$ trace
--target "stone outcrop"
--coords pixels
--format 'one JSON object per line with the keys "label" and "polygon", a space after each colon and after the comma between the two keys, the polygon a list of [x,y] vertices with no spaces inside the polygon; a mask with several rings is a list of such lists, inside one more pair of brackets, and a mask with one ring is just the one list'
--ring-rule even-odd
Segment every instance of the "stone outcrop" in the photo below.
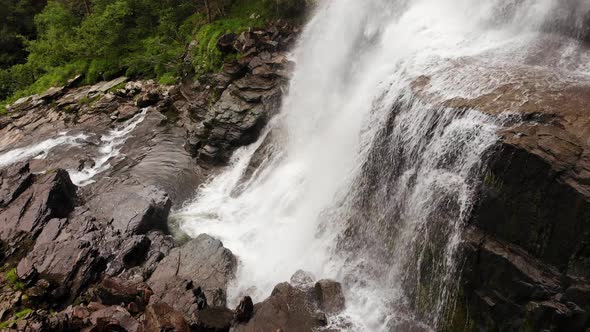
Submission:
{"label": "stone outcrop", "polygon": [[183,312],[188,316],[200,309],[210,306],[219,306],[224,307],[226,303],[226,288],[228,283],[233,276],[237,267],[237,262],[231,251],[223,247],[221,242],[205,234],[203,234],[188,242],[181,247],[173,249],[160,263],[148,281],[148,285],[154,290],[154,296],[152,300],[167,302],[176,309]]}
{"label": "stone outcrop", "polygon": [[487,154],[482,181],[463,246],[466,262],[464,266],[460,294],[451,330],[463,326],[476,330],[529,330],[570,331],[587,329],[590,325],[590,313],[587,306],[586,291],[590,285],[590,217],[589,144],[590,81],[583,77],[558,74],[542,67],[525,66],[510,68],[488,68],[484,71],[469,70],[478,64],[477,59],[465,59],[461,64],[450,64],[448,78],[460,80],[464,73],[471,73],[470,81],[478,81],[484,89],[479,96],[446,99],[429,93],[430,77],[421,77],[412,84],[414,91],[424,100],[460,110],[474,109],[493,116],[499,125],[499,141]]}
{"label": "stone outcrop", "polygon": [[[235,332],[262,331],[310,331],[327,326],[328,322],[326,314],[336,315],[345,309],[345,300],[339,283],[331,280],[321,280],[315,283],[283,283],[276,285],[270,297],[260,303],[254,305],[252,317],[245,319],[238,319],[234,328]],[[297,272],[292,279],[298,281],[304,272]],[[244,299],[240,306],[246,308],[248,300]]]}
{"label": "stone outcrop", "polygon": [[[272,116],[277,113],[280,107],[283,91],[286,87],[293,64],[288,60],[286,51],[294,39],[294,30],[286,25],[263,30],[246,31],[238,35],[233,34],[222,36],[218,43],[218,48],[224,52],[234,52],[242,54],[240,59],[226,64],[220,74],[215,75],[206,83],[197,83],[197,87],[207,84],[201,95],[200,109],[207,109],[197,115],[204,120],[193,131],[187,143],[189,151],[203,160],[214,163],[226,162],[235,148],[255,142],[262,129]],[[204,103],[210,102],[215,95],[219,96],[209,109]]]}

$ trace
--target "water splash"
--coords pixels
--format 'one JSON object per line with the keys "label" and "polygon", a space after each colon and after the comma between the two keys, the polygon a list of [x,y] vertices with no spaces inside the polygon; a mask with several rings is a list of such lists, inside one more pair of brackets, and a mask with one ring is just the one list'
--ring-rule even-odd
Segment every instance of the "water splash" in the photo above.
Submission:
{"label": "water splash", "polygon": [[[269,295],[273,286],[301,268],[321,277],[336,278],[344,282],[348,304],[346,314],[332,318],[333,326],[355,330],[378,331],[399,330],[409,323],[437,330],[453,293],[458,264],[457,250],[463,224],[470,211],[479,171],[486,152],[496,141],[498,120],[474,111],[450,109],[416,98],[413,86],[419,76],[429,78],[428,92],[447,98],[471,98],[515,79],[508,74],[479,81],[488,74],[470,75],[474,71],[511,71],[511,66],[532,65],[528,56],[532,45],[549,32],[570,34],[552,14],[565,10],[577,17],[576,1],[539,0],[425,0],[385,1],[336,0],[323,2],[306,28],[294,53],[297,68],[280,115],[273,120],[258,142],[235,153],[229,168],[199,190],[196,199],[173,215],[191,237],[205,232],[218,237],[239,257],[240,264],[236,280],[230,290],[230,303],[246,292],[259,301]],[[550,65],[574,71],[584,67],[571,56],[574,40],[566,39],[560,61],[552,61]],[[451,71],[465,64],[467,58],[472,62],[467,71]],[[540,60],[536,66],[550,66]]]}

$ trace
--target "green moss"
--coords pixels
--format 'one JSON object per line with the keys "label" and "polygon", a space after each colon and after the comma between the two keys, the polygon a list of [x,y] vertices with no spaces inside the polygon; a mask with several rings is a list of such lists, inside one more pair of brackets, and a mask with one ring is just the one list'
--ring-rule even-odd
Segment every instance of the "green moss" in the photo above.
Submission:
{"label": "green moss", "polygon": [[172,73],[166,73],[158,77],[158,80],[159,84],[166,85],[171,85],[175,84],[178,80],[176,75]]}
{"label": "green moss", "polygon": [[93,104],[100,99],[100,96],[95,96],[93,97],[85,97],[79,100],[78,104],[81,105],[91,105]]}
{"label": "green moss", "polygon": [[25,284],[21,281],[16,272],[16,267],[5,272],[5,277],[10,287],[16,290],[17,290],[21,291],[25,289]]}
{"label": "green moss", "polygon": [[202,26],[198,31],[195,37],[197,41],[197,46],[193,51],[193,65],[197,75],[202,75],[214,72],[219,72],[227,56],[220,52],[217,47],[217,41],[222,35],[230,33],[240,33],[261,24],[260,19],[240,18],[230,18],[216,21]]}
{"label": "green moss", "polygon": [[108,92],[115,92],[119,90],[124,89],[127,83],[126,82],[122,82],[118,84],[109,89]]}
{"label": "green moss", "polygon": [[234,17],[248,18],[253,17],[264,20],[273,19],[277,18],[277,6],[275,0],[251,0],[249,1],[236,1],[232,6],[230,11],[230,15]]}
{"label": "green moss", "polygon": [[22,319],[33,311],[33,310],[29,308],[26,308],[14,314],[13,319],[8,320],[3,322],[0,322],[0,329],[5,329],[9,327],[13,324],[17,322]]}
{"label": "green moss", "polygon": [[16,313],[15,316],[17,319],[21,319],[23,318],[30,313],[34,311],[33,310],[29,308],[26,308]]}

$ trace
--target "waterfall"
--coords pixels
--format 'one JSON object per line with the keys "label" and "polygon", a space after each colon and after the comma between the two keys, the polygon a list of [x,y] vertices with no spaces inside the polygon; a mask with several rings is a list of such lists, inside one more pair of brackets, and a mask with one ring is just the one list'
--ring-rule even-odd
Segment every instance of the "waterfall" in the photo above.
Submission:
{"label": "waterfall", "polygon": [[[197,191],[196,198],[173,216],[190,237],[206,233],[220,238],[239,258],[239,270],[230,291],[230,303],[247,293],[259,301],[268,296],[274,285],[288,279],[298,269],[306,270],[318,277],[334,278],[343,282],[347,298],[347,310],[342,316],[330,318],[334,327],[348,326],[351,330],[384,331],[400,329],[407,321],[433,330],[440,329],[445,310],[450,306],[460,264],[458,249],[462,227],[469,215],[485,154],[499,140],[495,133],[503,120],[471,110],[456,110],[416,95],[414,87],[419,77],[429,78],[427,95],[436,95],[440,100],[478,96],[511,79],[502,68],[530,64],[529,53],[544,33],[578,34],[576,29],[562,29],[564,17],[576,22],[589,12],[582,1],[536,0],[369,0],[326,0],[321,3],[305,29],[293,54],[297,67],[280,114],[273,119],[258,142],[237,151],[226,169]],[[473,72],[486,70],[499,75],[483,82]],[[575,40],[562,45],[563,50],[577,46]],[[558,65],[572,67],[565,57]]]}

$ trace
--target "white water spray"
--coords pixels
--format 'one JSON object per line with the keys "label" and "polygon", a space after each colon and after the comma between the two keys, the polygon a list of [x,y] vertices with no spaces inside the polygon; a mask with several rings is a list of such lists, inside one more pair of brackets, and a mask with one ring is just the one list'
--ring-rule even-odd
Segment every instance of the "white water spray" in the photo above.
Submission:
{"label": "white water spray", "polygon": [[[227,170],[200,189],[195,200],[174,215],[190,236],[207,233],[220,238],[240,259],[238,274],[230,292],[230,303],[246,292],[259,301],[268,296],[274,285],[287,279],[298,269],[308,270],[319,277],[337,278],[345,283],[348,306],[344,319],[352,321],[354,330],[394,330],[405,320],[417,320],[434,329],[438,328],[445,305],[452,294],[453,277],[457,269],[457,249],[462,225],[471,208],[473,192],[483,153],[496,142],[496,120],[474,111],[459,111],[428,104],[413,97],[412,83],[422,74],[430,79],[429,91],[445,98],[461,97],[469,98],[491,90],[506,77],[479,83],[468,74],[452,77],[447,69],[459,66],[467,57],[495,69],[524,64],[530,48],[552,21],[551,15],[564,5],[559,0],[523,1],[427,0],[385,1],[334,0],[323,2],[306,28],[295,52],[297,68],[280,115],[274,119],[258,142],[237,152]],[[246,176],[252,156],[265,150],[264,161],[251,176]],[[576,46],[573,40],[563,48]],[[560,66],[580,69],[560,62]],[[426,275],[424,265],[432,266]]]}

